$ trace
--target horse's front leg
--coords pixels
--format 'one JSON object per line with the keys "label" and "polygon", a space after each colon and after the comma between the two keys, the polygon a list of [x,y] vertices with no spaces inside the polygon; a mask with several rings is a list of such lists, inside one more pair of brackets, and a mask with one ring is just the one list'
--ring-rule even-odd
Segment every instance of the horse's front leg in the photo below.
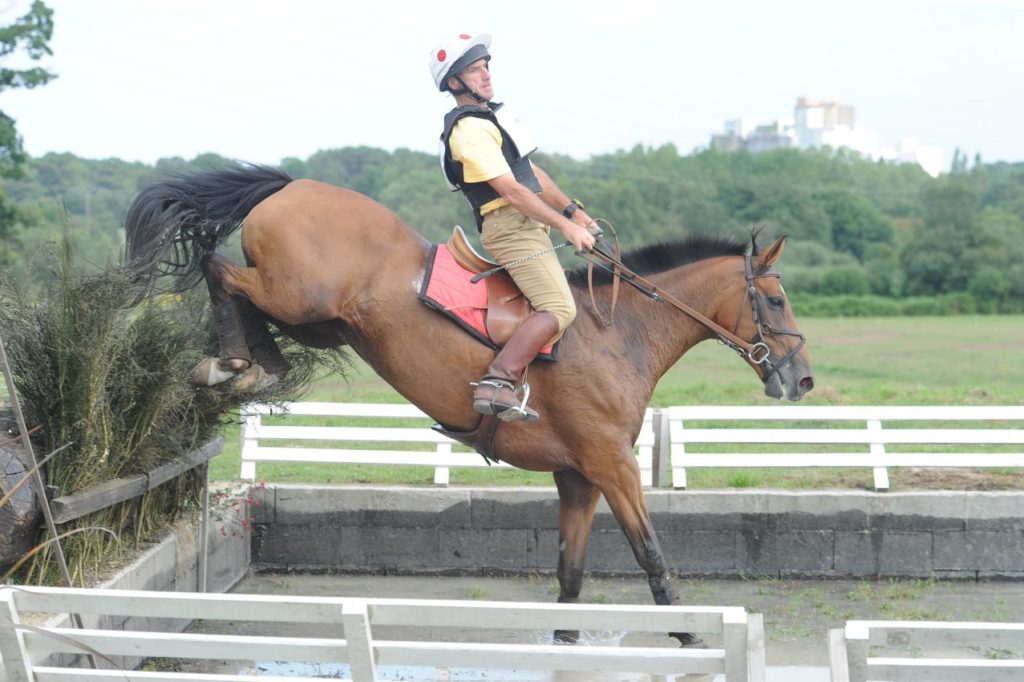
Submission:
{"label": "horse's front leg", "polygon": [[[679,595],[670,577],[666,560],[649,517],[643,492],[638,464],[631,448],[617,457],[604,459],[584,473],[601,490],[626,536],[638,563],[648,576],[648,581],[655,603],[659,605],[679,604]],[[674,632],[669,634],[679,640],[683,647],[703,647],[703,642],[696,634]]]}
{"label": "horse's front leg", "polygon": [[[600,491],[575,470],[564,470],[554,473],[554,478],[559,495],[560,507],[560,531],[558,573],[560,591],[558,602],[563,603],[577,603],[581,591],[586,551],[596,506],[600,496]],[[578,631],[559,630],[554,633],[554,640],[559,643],[575,643],[578,638]]]}

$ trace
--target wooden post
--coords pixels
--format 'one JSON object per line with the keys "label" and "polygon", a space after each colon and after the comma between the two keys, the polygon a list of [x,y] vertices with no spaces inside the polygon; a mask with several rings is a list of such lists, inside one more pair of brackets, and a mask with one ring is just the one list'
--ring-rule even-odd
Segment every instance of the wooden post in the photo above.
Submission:
{"label": "wooden post", "polygon": [[[449,467],[445,466],[435,466],[434,484],[446,487],[449,485],[450,477]],[[451,443],[439,443],[436,450],[438,454],[445,455],[450,455],[452,451]]]}
{"label": "wooden post", "polygon": [[846,623],[844,636],[846,647],[846,656],[849,673],[849,682],[867,682],[867,660],[869,648],[870,629],[868,624],[863,622],[850,621]]}
{"label": "wooden post", "polygon": [[[874,487],[877,492],[888,492],[890,487],[887,468],[884,466],[877,466],[873,468]],[[873,455],[886,455],[885,443],[877,442],[870,444],[870,453]],[[880,420],[868,420],[866,425],[869,432],[882,432],[882,425]]]}
{"label": "wooden post", "polygon": [[831,680],[834,682],[849,682],[850,677],[847,656],[846,644],[844,638],[844,630],[840,628],[829,630],[829,653]]}
{"label": "wooden post", "polygon": [[654,433],[654,444],[652,450],[652,486],[656,488],[664,488],[671,487],[671,449],[668,414],[665,408],[653,408],[652,425]]}
{"label": "wooden post", "polygon": [[257,445],[254,439],[254,430],[258,428],[261,422],[261,416],[254,406],[246,406],[241,409],[242,422],[241,431],[241,464],[240,479],[248,481],[255,481],[256,465],[250,458],[251,453],[256,449]]}
{"label": "wooden post", "polygon": [[723,633],[725,662],[724,662],[726,682],[748,682],[748,626],[747,615],[744,608],[739,607],[727,609],[723,614]]}
{"label": "wooden post", "polygon": [[32,682],[31,663],[26,650],[22,633],[17,628],[19,621],[16,609],[13,600],[13,592],[10,588],[0,589],[0,660],[0,678],[14,682]]}
{"label": "wooden post", "polygon": [[[198,591],[204,593],[208,591],[208,579],[207,575],[209,546],[209,519],[210,515],[209,504],[209,462],[204,467],[204,482],[203,487],[200,532],[200,542],[197,571],[198,575]],[[249,512],[247,507],[245,513]]]}
{"label": "wooden post", "polygon": [[766,660],[764,627],[762,613],[751,613],[747,615],[748,630],[747,634],[748,644],[748,674],[750,682],[766,682]]}
{"label": "wooden post", "polygon": [[377,681],[367,604],[364,600],[353,599],[345,602],[342,608],[342,614],[344,630],[353,682],[373,682]]}

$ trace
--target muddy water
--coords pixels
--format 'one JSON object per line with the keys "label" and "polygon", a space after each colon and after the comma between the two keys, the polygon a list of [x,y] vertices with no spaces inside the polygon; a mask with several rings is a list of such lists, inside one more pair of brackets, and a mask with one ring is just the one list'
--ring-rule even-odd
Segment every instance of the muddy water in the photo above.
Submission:
{"label": "muddy water", "polygon": [[[828,682],[827,632],[851,619],[1019,621],[1024,613],[1024,583],[910,581],[813,581],[755,579],[747,580],[681,580],[678,584],[684,605],[739,606],[764,614],[769,682]],[[550,602],[557,596],[557,582],[550,576],[506,578],[263,574],[248,575],[234,590],[239,593]],[[638,576],[634,579],[587,579],[582,600],[591,603],[650,604],[646,581]],[[645,682],[648,676],[578,674],[553,676],[521,671],[453,670],[444,679],[463,681],[606,680]],[[295,676],[343,677],[348,674],[345,666],[283,664],[271,661],[225,662],[218,672],[291,674]],[[594,632],[583,634],[583,639],[619,641],[622,645],[671,646],[673,640],[649,634]],[[379,670],[383,680],[436,680],[434,669],[397,668]],[[270,635],[301,635],[301,626],[283,633],[280,626],[255,623],[231,623],[234,632]],[[508,641],[550,643],[551,632],[503,633]],[[381,637],[431,639],[431,634],[392,628],[395,632],[381,633]],[[194,632],[225,631],[225,625],[203,622],[194,625]],[[712,679],[706,676],[678,677],[689,682]],[[308,626],[310,636],[326,636]],[[459,638],[458,633],[445,632],[446,637]]]}

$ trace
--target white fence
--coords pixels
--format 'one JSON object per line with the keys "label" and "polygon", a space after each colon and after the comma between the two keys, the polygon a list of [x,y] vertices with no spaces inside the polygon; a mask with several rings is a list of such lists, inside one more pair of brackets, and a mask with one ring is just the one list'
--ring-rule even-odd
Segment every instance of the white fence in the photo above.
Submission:
{"label": "white fence", "polygon": [[991,682],[1024,680],[1024,623],[923,622],[877,621],[847,621],[845,628],[829,631],[831,682],[863,682],[867,680],[893,682],[968,682],[980,680]]}
{"label": "white fence", "polygon": [[[889,490],[888,467],[1024,467],[1024,407],[938,406],[784,406],[774,407],[690,406],[668,408],[673,487],[685,489],[687,467],[842,467],[873,468],[875,490]],[[935,446],[974,446],[970,451],[948,452],[936,451]],[[793,452],[780,447],[795,444],[807,446],[808,452]],[[906,423],[927,422],[929,428],[907,428]],[[767,429],[758,422],[774,422],[775,426]],[[994,428],[1009,423],[1016,428]],[[690,451],[691,446],[699,446],[699,452]],[[726,428],[715,422],[728,422]],[[748,451],[754,445],[761,451]]]}
{"label": "white fence", "polygon": [[[384,404],[297,402],[285,404],[283,409],[265,405],[248,405],[242,409],[241,479],[255,480],[257,462],[313,462],[343,464],[425,465],[435,467],[434,483],[447,486],[451,467],[491,467],[481,456],[451,439],[428,428],[432,420],[412,404]],[[644,484],[651,485],[651,467],[654,433],[651,425],[652,411],[648,409],[642,431],[636,445]],[[341,425],[269,425],[263,422],[267,416],[283,414],[299,417],[312,417],[320,423],[333,420]],[[404,445],[403,449],[377,449],[380,443]],[[365,425],[369,421],[385,421],[397,424],[390,426]],[[511,468],[507,463],[499,462],[492,466]],[[344,446],[322,446],[342,442]],[[267,442],[288,443],[268,446]]]}
{"label": "white fence", "polygon": [[[373,682],[385,666],[425,666],[437,668],[439,680],[451,668],[516,670],[637,672],[657,675],[724,674],[727,682],[762,682],[764,678],[763,634],[760,614],[749,615],[740,607],[637,606],[310,597],[231,594],[221,595],[64,588],[0,587],[0,653],[3,663],[0,678],[14,682],[61,682],[97,680],[237,682],[253,679],[235,674],[193,673],[153,670],[167,659],[197,659],[251,661],[277,661],[348,664],[352,682]],[[679,649],[667,635],[659,638],[663,645],[618,646],[595,643],[579,646],[530,643],[555,630],[654,632],[697,632],[711,643],[708,649]],[[207,630],[211,621],[315,624],[317,636],[174,633],[137,629],[131,624],[157,618],[203,620]],[[18,624],[27,612],[78,613],[86,616],[86,630],[51,627],[24,627]],[[110,669],[109,659],[121,656],[158,658],[144,673]],[[134,617],[120,629],[104,629],[96,626],[96,615]],[[99,668],[73,667],[68,662],[85,651],[92,651]],[[474,642],[446,636],[451,627],[474,632]],[[380,630],[407,635],[417,632],[423,639],[381,639]],[[520,633],[518,642],[493,636],[498,629]]]}
{"label": "white fence", "polygon": [[[926,406],[922,407],[850,406],[677,406],[648,410],[636,447],[644,485],[687,487],[686,469],[700,467],[731,468],[848,467],[873,468],[875,489],[889,490],[888,467],[979,467],[1024,468],[1024,406]],[[323,423],[329,420],[344,421],[344,425],[268,425],[262,420],[275,410],[265,405],[250,405],[243,410],[241,478],[254,481],[257,462],[275,461],[418,465],[435,466],[435,483],[447,485],[450,467],[487,467],[482,457],[429,428],[430,419],[415,406],[404,404],[360,404],[304,402],[284,405],[288,414]],[[366,426],[367,421],[393,420],[399,426]],[[403,449],[379,449],[381,444],[401,444]],[[949,453],[950,445],[961,451]],[[793,444],[805,451],[793,451]]]}

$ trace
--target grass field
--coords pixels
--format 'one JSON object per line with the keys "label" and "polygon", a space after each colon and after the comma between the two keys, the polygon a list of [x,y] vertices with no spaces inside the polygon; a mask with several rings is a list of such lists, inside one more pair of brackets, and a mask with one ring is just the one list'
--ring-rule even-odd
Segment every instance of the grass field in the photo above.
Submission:
{"label": "grass field", "polygon": [[[965,316],[959,317],[869,318],[830,318],[801,320],[801,329],[807,336],[816,382],[815,390],[804,399],[805,404],[849,405],[1024,405],[1024,316]],[[688,353],[659,383],[652,402],[654,406],[697,404],[745,405],[770,404],[752,370],[726,347],[707,341]],[[871,485],[870,471],[828,469],[739,471],[706,469],[691,471],[688,476],[692,488],[745,487],[815,488],[832,487],[865,488]],[[432,468],[269,464],[258,467],[259,479],[284,482],[431,484]],[[361,362],[353,367],[348,378],[324,377],[303,400],[363,402],[399,402],[403,399]],[[913,472],[897,470],[891,472],[893,488],[924,487],[957,487],[1024,488],[1019,470],[986,471],[983,476],[948,472]],[[453,485],[551,485],[551,475],[481,469],[451,471]],[[234,480],[239,473],[238,425],[233,423],[223,429],[225,451],[210,464],[213,480]]]}

